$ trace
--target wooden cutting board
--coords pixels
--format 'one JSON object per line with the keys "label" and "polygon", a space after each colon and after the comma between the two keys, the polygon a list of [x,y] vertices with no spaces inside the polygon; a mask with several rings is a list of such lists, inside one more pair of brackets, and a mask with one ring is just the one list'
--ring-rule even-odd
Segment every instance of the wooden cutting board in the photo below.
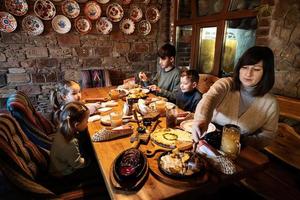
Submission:
{"label": "wooden cutting board", "polygon": [[204,173],[197,176],[186,178],[182,178],[178,179],[172,178],[163,174],[159,169],[157,160],[161,154],[162,153],[157,153],[154,157],[150,158],[147,158],[148,160],[150,171],[157,179],[169,185],[173,186],[175,185],[182,188],[194,188],[200,185],[205,183],[209,178],[209,172],[207,171]]}

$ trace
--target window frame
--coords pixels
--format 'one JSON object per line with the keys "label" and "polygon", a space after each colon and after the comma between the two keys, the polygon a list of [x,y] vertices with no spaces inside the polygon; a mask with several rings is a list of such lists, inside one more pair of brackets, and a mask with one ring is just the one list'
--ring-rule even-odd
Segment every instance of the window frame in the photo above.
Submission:
{"label": "window frame", "polygon": [[[188,25],[192,26],[191,62],[190,65],[194,68],[197,66],[199,46],[199,35],[200,29],[206,27],[213,26],[217,27],[216,41],[215,46],[215,50],[214,65],[212,70],[210,74],[218,76],[222,75],[221,74],[221,60],[223,49],[224,37],[225,27],[226,29],[225,22],[228,20],[239,19],[243,18],[256,17],[258,12],[257,10],[240,10],[230,11],[228,10],[230,6],[231,0],[223,0],[224,2],[223,9],[218,13],[212,15],[206,16],[198,17],[196,8],[197,8],[196,0],[191,0],[191,18],[187,18],[179,19],[179,11],[178,6],[180,0],[176,0],[174,7],[174,20],[173,22],[174,26],[172,34],[172,39],[173,37],[176,44],[177,40],[176,35],[176,30],[177,26],[184,26]],[[266,0],[261,0],[260,5],[264,4]]]}

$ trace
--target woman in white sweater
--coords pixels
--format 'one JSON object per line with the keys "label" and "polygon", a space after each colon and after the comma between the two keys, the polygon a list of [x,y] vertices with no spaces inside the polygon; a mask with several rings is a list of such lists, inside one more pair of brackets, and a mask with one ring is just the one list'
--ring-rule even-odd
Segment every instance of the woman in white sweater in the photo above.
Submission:
{"label": "woman in white sweater", "polygon": [[197,106],[195,113],[193,128],[193,138],[195,142],[199,141],[211,121],[219,125],[232,124],[238,125],[241,129],[241,134],[242,142],[260,149],[268,145],[275,138],[278,124],[279,108],[275,97],[269,93],[273,86],[275,77],[274,70],[274,55],[271,49],[267,47],[255,46],[246,51],[239,60],[234,70],[234,74],[232,78],[221,78],[210,88],[208,92],[204,94],[202,99]]}

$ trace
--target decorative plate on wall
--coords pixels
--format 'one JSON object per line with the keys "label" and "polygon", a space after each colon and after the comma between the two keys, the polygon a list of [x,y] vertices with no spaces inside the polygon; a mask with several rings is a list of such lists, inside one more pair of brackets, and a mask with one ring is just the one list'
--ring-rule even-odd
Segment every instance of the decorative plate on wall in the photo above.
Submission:
{"label": "decorative plate on wall", "polygon": [[142,18],[143,17],[143,13],[141,9],[142,8],[140,8],[137,6],[132,6],[129,12],[130,19],[131,19],[135,22],[139,22]]}
{"label": "decorative plate on wall", "polygon": [[60,2],[64,0],[62,0],[51,0],[54,2]]}
{"label": "decorative plate on wall", "polygon": [[141,35],[145,35],[144,36],[149,34],[151,31],[151,24],[150,22],[146,20],[142,20],[142,21],[138,23],[138,31]]}
{"label": "decorative plate on wall", "polygon": [[102,4],[105,4],[109,2],[111,0],[98,0],[96,1]]}
{"label": "decorative plate on wall", "polygon": [[118,4],[116,3],[111,3],[113,4],[109,4],[106,10],[106,14],[109,19],[113,22],[118,22],[123,18],[124,14],[123,8]]}
{"label": "decorative plate on wall", "polygon": [[79,3],[85,3],[89,0],[75,0]]}
{"label": "decorative plate on wall", "polygon": [[69,19],[63,15],[58,15],[54,17],[52,21],[52,27],[57,33],[64,34],[70,31],[71,27],[71,23]]}
{"label": "decorative plate on wall", "polygon": [[28,34],[32,36],[36,36],[41,34],[44,30],[44,25],[42,21],[37,17],[33,15],[27,15],[22,21],[22,27],[24,31]]}
{"label": "decorative plate on wall", "polygon": [[112,30],[113,26],[111,22],[107,19],[109,18],[103,17],[102,17],[97,21],[96,26],[97,30],[103,34],[109,34]]}
{"label": "decorative plate on wall", "polygon": [[124,19],[121,21],[119,27],[120,25],[120,29],[123,33],[128,34],[128,35],[133,33],[135,29],[135,25],[133,21],[131,19],[127,18],[125,19]]}
{"label": "decorative plate on wall", "polygon": [[147,4],[152,0],[141,0],[141,3]]}
{"label": "decorative plate on wall", "polygon": [[87,3],[86,4],[84,8],[84,12],[87,17],[92,20],[97,20],[101,15],[101,11],[102,13],[100,5],[96,2],[92,1],[90,1]]}
{"label": "decorative plate on wall", "polygon": [[131,3],[132,0],[121,0],[123,5],[127,5]]}
{"label": "decorative plate on wall", "polygon": [[146,11],[145,16],[147,20],[151,23],[155,23],[159,20],[160,16],[160,12],[159,11],[156,7],[152,6],[151,6],[147,8]]}
{"label": "decorative plate on wall", "polygon": [[86,34],[91,31],[92,27],[92,25],[91,21],[87,18],[83,16],[81,16],[75,19],[75,23],[74,23],[76,31],[82,34]]}
{"label": "decorative plate on wall", "polygon": [[54,17],[56,13],[56,9],[53,3],[49,0],[36,0],[34,6],[34,11],[36,15],[40,18],[44,20],[50,20]]}
{"label": "decorative plate on wall", "polygon": [[13,15],[9,14],[11,13],[5,12],[0,12],[0,31],[8,33],[13,32],[17,27],[17,22]]}
{"label": "decorative plate on wall", "polygon": [[8,12],[9,12],[14,15],[19,16],[25,15],[27,13],[28,9],[28,5],[26,1],[27,0],[5,0],[5,6]]}
{"label": "decorative plate on wall", "polygon": [[76,18],[80,13],[80,8],[78,3],[74,0],[67,0],[63,2],[61,6],[63,14],[68,17],[71,18]]}

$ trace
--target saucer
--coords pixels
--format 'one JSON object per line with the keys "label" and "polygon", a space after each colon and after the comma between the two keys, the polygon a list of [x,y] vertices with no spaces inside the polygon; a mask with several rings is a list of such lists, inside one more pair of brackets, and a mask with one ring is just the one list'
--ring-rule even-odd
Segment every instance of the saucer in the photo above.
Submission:
{"label": "saucer", "polygon": [[5,6],[8,12],[9,12],[14,15],[18,16],[22,16],[26,14],[28,10],[28,5],[26,1],[27,0],[5,0]]}
{"label": "saucer", "polygon": [[150,22],[146,20],[142,20],[142,21],[138,23],[138,31],[141,35],[145,35],[144,36],[149,34],[151,31],[151,24]]}
{"label": "saucer", "polygon": [[99,32],[106,35],[107,34],[109,34],[112,30],[113,26],[111,22],[108,20],[109,19],[105,17],[101,17],[96,23],[96,27]]}
{"label": "saucer", "polygon": [[121,21],[119,26],[121,31],[126,34],[128,34],[128,35],[133,33],[135,29],[135,25],[133,21],[131,19],[127,18],[125,19],[124,19]]}
{"label": "saucer", "polygon": [[132,6],[129,12],[130,19],[131,19],[135,22],[139,22],[142,18],[143,17],[143,13],[140,7],[136,6]]}
{"label": "saucer", "polygon": [[14,16],[7,12],[0,12],[0,31],[8,33],[13,32],[17,27],[17,22]]}
{"label": "saucer", "polygon": [[96,2],[92,1],[87,2],[84,8],[84,12],[87,17],[92,20],[96,20],[100,17],[102,12],[101,9],[100,5]]}
{"label": "saucer", "polygon": [[71,27],[71,23],[69,19],[63,15],[58,15],[54,17],[52,21],[52,27],[57,33],[64,34],[70,31]]}
{"label": "saucer", "polygon": [[33,15],[27,15],[22,21],[22,27],[25,32],[30,35],[35,36],[40,35],[44,30],[44,25],[42,21],[37,17]]}
{"label": "saucer", "polygon": [[63,2],[61,6],[62,11],[65,16],[71,18],[76,18],[80,13],[80,8],[78,3],[74,0],[67,0]]}
{"label": "saucer", "polygon": [[79,16],[81,17],[76,18],[74,24],[76,31],[82,34],[86,34],[91,31],[92,27],[92,24],[90,20],[84,16]]}
{"label": "saucer", "polygon": [[110,4],[109,4],[106,10],[106,14],[107,16],[110,20],[110,21],[114,22],[118,22],[123,18],[124,14],[123,8],[117,3],[112,3]]}
{"label": "saucer", "polygon": [[54,4],[49,0],[36,0],[34,4],[34,13],[40,18],[44,20],[50,20],[54,17],[56,13],[56,9]]}
{"label": "saucer", "polygon": [[146,11],[145,16],[147,20],[151,23],[155,23],[159,20],[160,16],[159,10],[155,7],[153,6],[151,6],[147,8]]}

